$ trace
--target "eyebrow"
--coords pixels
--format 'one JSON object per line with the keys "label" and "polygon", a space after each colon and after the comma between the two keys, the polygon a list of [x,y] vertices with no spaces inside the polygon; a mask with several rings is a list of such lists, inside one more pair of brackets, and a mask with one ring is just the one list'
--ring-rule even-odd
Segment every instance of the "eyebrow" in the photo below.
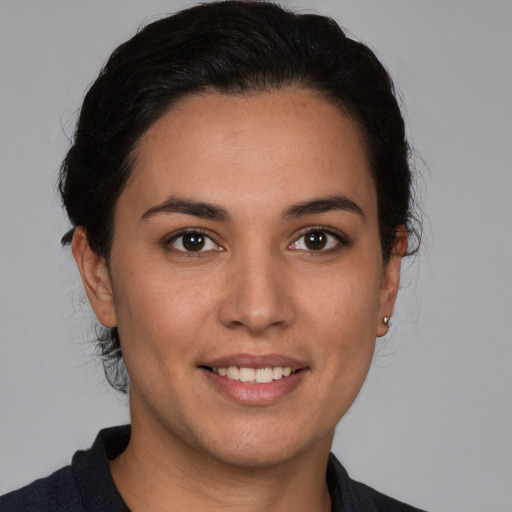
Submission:
{"label": "eyebrow", "polygon": [[[177,213],[190,215],[205,219],[218,220],[226,222],[231,220],[231,217],[227,210],[220,206],[205,202],[171,196],[163,202],[149,209],[141,216],[141,220],[146,220],[160,214]],[[334,210],[340,210],[357,214],[364,218],[364,212],[355,202],[343,195],[338,195],[303,202],[288,207],[283,213],[282,218],[287,219],[297,218],[308,215],[322,213]]]}
{"label": "eyebrow", "polygon": [[340,210],[356,214],[360,216],[364,219],[365,216],[362,208],[353,201],[347,197],[342,195],[337,195],[324,198],[321,198],[293,205],[286,209],[283,215],[283,219],[290,219],[297,218],[308,215],[322,213],[334,210]]}
{"label": "eyebrow", "polygon": [[224,221],[229,221],[231,218],[228,212],[223,208],[213,204],[171,196],[163,202],[149,209],[141,216],[141,220],[145,220],[153,217],[159,214],[174,213],[180,213],[195,216],[200,218]]}

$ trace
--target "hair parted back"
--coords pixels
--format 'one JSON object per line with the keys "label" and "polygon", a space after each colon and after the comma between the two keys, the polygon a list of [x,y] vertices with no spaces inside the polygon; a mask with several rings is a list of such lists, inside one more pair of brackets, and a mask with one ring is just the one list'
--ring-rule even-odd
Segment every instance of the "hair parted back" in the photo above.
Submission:
{"label": "hair parted back", "polygon": [[[410,234],[416,235],[411,212],[411,175],[404,123],[389,75],[371,50],[366,46],[348,38],[332,19],[314,14],[296,14],[273,3],[261,1],[228,0],[201,4],[149,24],[115,50],[86,94],[80,113],[72,145],[61,167],[59,189],[72,226],[84,226],[91,249],[108,260],[112,242],[115,205],[132,170],[136,143],[149,127],[183,97],[207,91],[235,95],[278,90],[290,86],[315,92],[337,105],[357,122],[364,136],[372,173],[377,189],[379,224],[382,254],[385,261],[389,258],[398,228],[404,225]],[[127,381],[117,329],[113,327],[98,338],[108,381],[117,389],[127,391]],[[74,228],[63,237],[63,244],[71,240]]]}

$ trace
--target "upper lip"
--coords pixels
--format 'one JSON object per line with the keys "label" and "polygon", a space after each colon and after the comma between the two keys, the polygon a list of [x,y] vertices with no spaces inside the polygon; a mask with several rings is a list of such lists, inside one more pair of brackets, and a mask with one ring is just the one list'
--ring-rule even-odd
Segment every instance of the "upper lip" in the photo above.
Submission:
{"label": "upper lip", "polygon": [[200,366],[206,366],[212,368],[226,368],[231,366],[251,368],[255,369],[269,367],[289,367],[294,371],[295,371],[309,367],[306,363],[297,359],[283,355],[277,354],[255,355],[244,353],[239,353],[219,357],[211,360],[206,361]]}

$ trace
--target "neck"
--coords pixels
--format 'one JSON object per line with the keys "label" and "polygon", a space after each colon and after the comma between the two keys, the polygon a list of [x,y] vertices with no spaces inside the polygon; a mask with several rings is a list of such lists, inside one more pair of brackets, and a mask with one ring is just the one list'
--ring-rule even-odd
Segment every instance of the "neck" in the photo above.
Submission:
{"label": "neck", "polygon": [[325,477],[332,436],[289,460],[273,465],[261,467],[239,466],[225,463],[197,450],[158,426],[145,424],[132,416],[132,435],[127,449],[110,464],[114,481],[128,508],[133,512],[149,510],[172,511],[236,510],[240,512],[266,511],[271,512],[297,511],[312,512],[326,512],[331,510],[330,499]]}

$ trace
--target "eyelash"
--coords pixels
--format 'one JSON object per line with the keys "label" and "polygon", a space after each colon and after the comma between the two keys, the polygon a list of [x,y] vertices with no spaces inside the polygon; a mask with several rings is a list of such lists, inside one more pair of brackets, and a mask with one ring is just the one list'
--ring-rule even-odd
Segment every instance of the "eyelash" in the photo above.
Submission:
{"label": "eyelash", "polygon": [[[306,228],[294,242],[288,246],[288,249],[310,253],[312,255],[330,253],[338,251],[343,247],[349,245],[349,242],[345,235],[336,231],[320,226],[315,226]],[[316,250],[309,248],[302,249],[302,248],[295,247],[302,239],[303,243],[307,243],[305,240],[308,235],[318,234],[327,235],[326,246],[333,241],[329,242],[329,238],[334,239],[334,245],[328,248],[322,247],[318,250]]]}
{"label": "eyelash", "polygon": [[[165,246],[169,249],[181,254],[192,257],[197,256],[201,253],[206,252],[215,252],[224,250],[222,247],[215,243],[211,236],[199,229],[189,229],[180,231],[174,234],[165,240]],[[213,244],[218,248],[215,249],[199,250],[198,251],[188,250],[186,248],[183,244],[184,244],[184,237],[188,235],[192,235],[201,236],[205,241],[205,245],[209,242]],[[173,243],[179,240],[180,238],[183,249],[177,248],[172,246]],[[203,249],[203,247],[199,248]]]}
{"label": "eyelash", "polygon": [[[289,250],[306,252],[311,254],[320,253],[328,253],[335,252],[345,246],[349,245],[348,241],[344,235],[327,228],[319,226],[315,226],[306,228],[288,247]],[[168,249],[187,256],[193,257],[205,252],[220,252],[225,250],[215,242],[210,235],[199,229],[190,229],[176,232],[165,240],[165,245]],[[335,245],[327,248],[323,247],[317,250],[309,248],[301,248],[297,246],[301,240],[305,240],[305,236],[319,234],[328,236],[324,245],[333,244],[332,239],[329,243],[329,238],[334,239]],[[203,250],[204,245],[197,251],[191,250],[187,250],[184,244],[184,237],[188,235],[195,235],[203,237],[205,244],[212,243],[218,248],[214,249],[209,249]],[[173,247],[173,243],[181,239],[182,248]]]}

